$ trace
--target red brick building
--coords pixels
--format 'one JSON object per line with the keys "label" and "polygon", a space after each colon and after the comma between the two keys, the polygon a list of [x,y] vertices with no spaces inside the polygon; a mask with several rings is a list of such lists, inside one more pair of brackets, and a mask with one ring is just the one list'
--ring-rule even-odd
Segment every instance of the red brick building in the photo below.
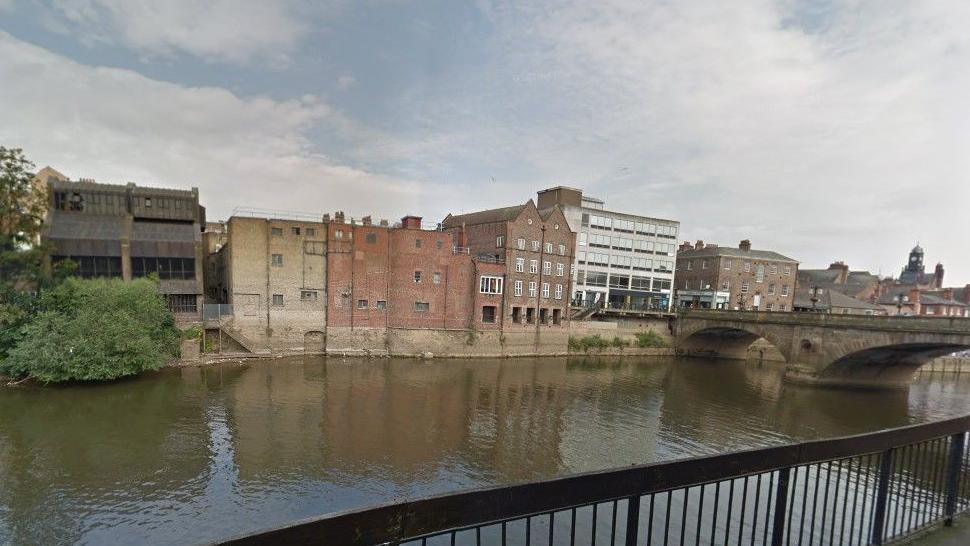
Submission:
{"label": "red brick building", "polygon": [[443,231],[452,234],[459,247],[467,248],[471,255],[500,266],[505,280],[505,289],[499,310],[499,323],[505,332],[540,332],[544,329],[566,330],[568,325],[571,270],[574,255],[575,235],[571,230],[560,208],[556,206],[540,211],[531,199],[526,204],[459,215],[448,215],[442,223]]}
{"label": "red brick building", "polygon": [[498,317],[504,280],[504,266],[477,259],[456,246],[451,233],[421,229],[421,217],[405,216],[400,227],[372,224],[366,219],[361,223],[345,223],[340,213],[328,226],[328,328],[390,328],[455,330],[459,329],[486,330],[499,328]]}

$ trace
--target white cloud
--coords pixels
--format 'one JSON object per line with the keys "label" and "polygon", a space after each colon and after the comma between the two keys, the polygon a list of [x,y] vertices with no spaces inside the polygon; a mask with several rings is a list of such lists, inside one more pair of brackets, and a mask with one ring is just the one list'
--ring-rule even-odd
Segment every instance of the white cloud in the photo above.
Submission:
{"label": "white cloud", "polygon": [[338,87],[342,90],[347,90],[357,85],[357,79],[350,75],[342,75],[338,78],[337,83]]}
{"label": "white cloud", "polygon": [[218,0],[203,2],[188,0],[168,0],[161,2],[146,0],[55,0],[55,8],[81,40],[118,44],[132,49],[146,56],[172,56],[177,53],[185,53],[199,57],[207,61],[243,64],[255,59],[276,64],[286,64],[289,55],[309,30],[296,2],[270,2],[258,0]]}
{"label": "white cloud", "polygon": [[748,237],[758,245],[788,253],[814,267],[836,259],[845,259],[853,266],[895,273],[917,237],[933,259],[945,262],[952,282],[970,281],[970,258],[962,251],[970,193],[970,78],[970,36],[963,23],[970,18],[970,3],[960,0],[931,2],[887,1],[832,2],[821,13],[797,13],[803,3],[765,0],[742,2],[607,0],[548,0],[486,3],[484,11],[494,26],[493,64],[437,106],[431,127],[446,126],[480,143],[466,155],[491,156],[496,163],[519,162],[520,181],[533,185],[567,183],[585,187],[619,209],[676,217],[683,222],[685,235],[729,245]]}
{"label": "white cloud", "polygon": [[436,187],[374,173],[339,163],[318,152],[304,134],[311,129],[323,127],[342,132],[352,124],[317,97],[307,95],[297,100],[276,101],[265,98],[241,98],[221,88],[193,88],[151,80],[131,71],[84,66],[0,33],[0,111],[0,143],[23,148],[39,167],[49,164],[73,178],[88,177],[111,183],[133,181],[140,184],[179,187],[197,186],[212,218],[225,217],[236,206],[308,211],[321,213],[339,208],[356,215],[375,214],[395,215],[418,210],[417,203]]}

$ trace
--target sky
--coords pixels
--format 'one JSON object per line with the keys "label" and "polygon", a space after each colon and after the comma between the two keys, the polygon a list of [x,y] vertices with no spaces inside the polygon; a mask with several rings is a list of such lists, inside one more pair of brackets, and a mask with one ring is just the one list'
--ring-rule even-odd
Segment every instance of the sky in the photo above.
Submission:
{"label": "sky", "polygon": [[225,219],[238,207],[390,218],[416,213],[432,223],[450,213],[523,203],[542,188],[566,184],[605,200],[609,209],[681,221],[681,238],[734,246],[742,238],[800,260],[802,268],[822,268],[836,260],[883,275],[897,274],[917,241],[925,248],[928,268],[944,262],[948,286],[970,284],[970,218],[970,3],[965,0],[752,0],[717,2],[694,0],[360,1],[170,0],[0,0],[0,145],[23,148],[39,168],[49,164],[70,177],[173,187],[198,187],[210,220]]}

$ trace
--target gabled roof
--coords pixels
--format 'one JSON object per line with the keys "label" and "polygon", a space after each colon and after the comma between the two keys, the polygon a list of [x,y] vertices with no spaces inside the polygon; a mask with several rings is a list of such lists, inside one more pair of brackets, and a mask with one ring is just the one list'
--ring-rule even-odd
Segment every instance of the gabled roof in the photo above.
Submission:
{"label": "gabled roof", "polygon": [[473,225],[512,221],[519,217],[524,209],[529,206],[535,206],[531,199],[525,204],[501,208],[491,209],[464,214],[456,215],[449,214],[442,222],[442,227],[446,228],[453,227],[458,227],[464,225]]}
{"label": "gabled roof", "polygon": [[[867,302],[850,296],[838,291],[837,289],[823,288],[816,304],[816,308],[821,309],[841,308],[870,310],[877,311],[884,310],[881,306],[876,304]],[[795,292],[794,307],[803,308],[811,308],[811,288],[798,288]]]}
{"label": "gabled roof", "polygon": [[773,251],[759,250],[742,250],[738,248],[715,246],[708,245],[704,248],[679,251],[677,255],[680,258],[713,257],[721,256],[752,259],[757,259],[790,262],[794,264],[799,263],[793,259]]}

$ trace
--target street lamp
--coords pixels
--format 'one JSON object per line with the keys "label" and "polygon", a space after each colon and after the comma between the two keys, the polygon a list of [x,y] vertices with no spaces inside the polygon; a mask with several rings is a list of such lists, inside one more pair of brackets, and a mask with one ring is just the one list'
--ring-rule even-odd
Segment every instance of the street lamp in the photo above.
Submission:
{"label": "street lamp", "polygon": [[897,316],[901,316],[903,312],[901,312],[904,302],[908,302],[908,297],[901,293],[899,293],[894,298],[896,302],[897,312]]}

